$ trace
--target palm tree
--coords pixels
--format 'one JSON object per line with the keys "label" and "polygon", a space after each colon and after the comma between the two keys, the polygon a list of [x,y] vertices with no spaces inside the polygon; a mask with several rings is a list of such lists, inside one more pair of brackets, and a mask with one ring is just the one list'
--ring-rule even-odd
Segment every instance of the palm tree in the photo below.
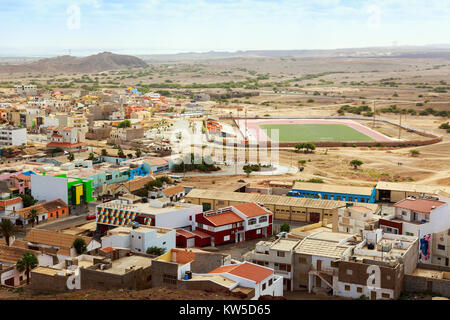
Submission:
{"label": "palm tree", "polygon": [[38,218],[37,211],[36,209],[31,209],[27,217],[30,221],[31,219],[32,227],[34,227],[34,223],[36,222]]}
{"label": "palm tree", "polygon": [[10,243],[10,238],[16,234],[19,230],[18,230],[17,226],[8,219],[2,219],[2,221],[0,223],[0,232],[5,238],[5,240],[8,247]]}
{"label": "palm tree", "polygon": [[23,258],[18,260],[16,264],[16,269],[20,272],[26,271],[27,281],[27,286],[29,283],[30,275],[30,271],[38,266],[39,263],[37,257],[33,254],[28,252],[23,254]]}

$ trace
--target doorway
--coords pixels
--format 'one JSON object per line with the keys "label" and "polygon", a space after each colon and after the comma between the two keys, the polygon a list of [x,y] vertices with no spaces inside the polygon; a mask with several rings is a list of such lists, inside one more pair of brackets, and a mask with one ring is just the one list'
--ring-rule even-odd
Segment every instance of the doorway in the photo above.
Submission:
{"label": "doorway", "polygon": [[322,260],[321,262],[321,260],[317,260],[317,271],[321,271]]}
{"label": "doorway", "polygon": [[376,300],[377,298],[377,296],[376,291],[371,291],[371,300]]}

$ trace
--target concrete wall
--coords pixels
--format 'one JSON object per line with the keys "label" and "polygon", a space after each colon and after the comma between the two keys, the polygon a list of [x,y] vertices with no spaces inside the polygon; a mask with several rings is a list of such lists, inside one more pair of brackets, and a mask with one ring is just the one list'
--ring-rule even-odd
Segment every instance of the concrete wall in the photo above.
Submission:
{"label": "concrete wall", "polygon": [[194,273],[207,273],[223,265],[227,262],[222,254],[218,253],[201,253],[195,252],[195,260],[191,262],[191,271]]}
{"label": "concrete wall", "polygon": [[31,175],[31,186],[32,196],[37,200],[51,201],[56,200],[59,198],[68,204],[68,192],[67,179],[50,176],[36,175]]}
{"label": "concrete wall", "polygon": [[150,266],[146,268],[141,268],[122,274],[116,274],[105,272],[102,270],[94,270],[87,268],[80,268],[81,284],[81,289],[90,289],[105,290],[118,289],[141,290],[152,287],[152,270]]}
{"label": "concrete wall", "polygon": [[419,276],[411,275],[405,275],[403,279],[403,291],[405,292],[412,293],[428,291],[441,295],[445,297],[450,298],[450,280],[442,279],[427,278]]}
{"label": "concrete wall", "polygon": [[68,292],[69,290],[67,287],[67,280],[70,276],[60,276],[56,275],[54,276],[41,273],[38,273],[31,271],[31,280],[30,289],[36,292]]}
{"label": "concrete wall", "polygon": [[164,286],[166,287],[177,288],[178,281],[174,284],[168,283],[164,281],[164,275],[169,275],[177,279],[178,275],[178,264],[170,262],[154,260],[153,259],[151,268],[152,270],[152,283],[153,287],[159,287]]}

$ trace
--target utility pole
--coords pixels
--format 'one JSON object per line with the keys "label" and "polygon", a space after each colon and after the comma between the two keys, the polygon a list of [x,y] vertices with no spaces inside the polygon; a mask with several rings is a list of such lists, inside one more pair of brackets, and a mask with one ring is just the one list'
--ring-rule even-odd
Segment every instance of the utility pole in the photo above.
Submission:
{"label": "utility pole", "polygon": [[375,100],[373,100],[373,130],[375,126],[375,121],[376,107]]}

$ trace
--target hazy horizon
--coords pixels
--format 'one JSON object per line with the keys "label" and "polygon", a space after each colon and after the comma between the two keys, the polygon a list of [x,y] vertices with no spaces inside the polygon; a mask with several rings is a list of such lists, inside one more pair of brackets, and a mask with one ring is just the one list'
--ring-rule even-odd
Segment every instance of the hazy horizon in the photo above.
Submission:
{"label": "hazy horizon", "polygon": [[336,0],[280,0],[276,1],[266,0],[107,0],[49,0],[44,2],[31,0],[1,0],[0,5],[0,26],[2,41],[0,45],[0,55],[4,57],[45,57],[69,54],[83,56],[105,51],[123,54],[142,55],[186,53],[191,52],[229,52],[259,50],[325,50],[378,47],[422,46],[447,42],[450,26],[450,0],[380,0],[376,1]]}

